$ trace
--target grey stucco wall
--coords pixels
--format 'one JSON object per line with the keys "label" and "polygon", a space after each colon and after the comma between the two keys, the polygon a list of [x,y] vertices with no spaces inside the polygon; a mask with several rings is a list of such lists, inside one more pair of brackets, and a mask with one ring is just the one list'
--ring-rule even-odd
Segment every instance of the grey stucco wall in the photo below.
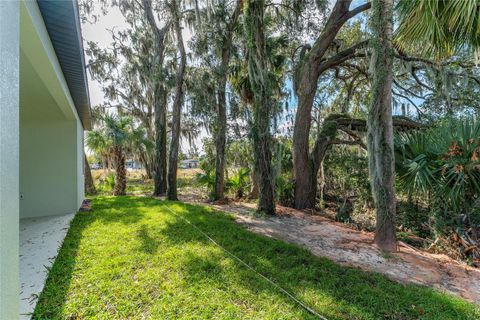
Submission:
{"label": "grey stucco wall", "polygon": [[77,119],[77,134],[76,138],[77,146],[76,144],[77,150],[77,181],[77,209],[80,207],[85,197],[85,189],[84,182],[85,184],[84,171],[84,131],[80,121]]}
{"label": "grey stucco wall", "polygon": [[17,319],[19,311],[19,276],[18,272],[19,254],[19,21],[20,17],[19,10],[19,2],[13,1],[0,1],[0,140],[0,319]]}

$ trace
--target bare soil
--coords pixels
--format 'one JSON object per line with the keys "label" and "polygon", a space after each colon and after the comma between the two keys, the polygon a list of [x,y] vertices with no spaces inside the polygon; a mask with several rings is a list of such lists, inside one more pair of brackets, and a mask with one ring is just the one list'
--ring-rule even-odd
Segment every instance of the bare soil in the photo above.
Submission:
{"label": "bare soil", "polygon": [[318,215],[281,206],[277,206],[277,216],[271,217],[259,217],[254,215],[255,204],[251,203],[234,202],[230,203],[207,203],[196,195],[185,196],[181,199],[186,202],[206,205],[214,209],[234,214],[237,221],[256,233],[280,239],[306,247],[315,255],[328,258],[342,265],[357,267],[367,271],[377,272],[402,283],[412,283],[431,287],[441,291],[456,295],[480,305],[480,270],[460,263],[445,255],[430,253],[416,249],[400,241],[397,252],[386,254],[373,245],[373,233],[354,230],[346,225]]}

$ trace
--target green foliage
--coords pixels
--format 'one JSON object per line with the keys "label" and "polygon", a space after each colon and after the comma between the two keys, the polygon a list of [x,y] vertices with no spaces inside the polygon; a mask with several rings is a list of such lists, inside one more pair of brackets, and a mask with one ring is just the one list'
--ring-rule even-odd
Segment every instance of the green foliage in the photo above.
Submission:
{"label": "green foliage", "polygon": [[234,167],[253,167],[253,157],[252,144],[249,139],[238,139],[236,140],[230,139],[226,153],[226,157],[227,165]]}
{"label": "green foliage", "polygon": [[428,130],[412,133],[400,133],[395,137],[396,155],[396,165],[400,187],[408,193],[420,196],[429,197],[436,224],[436,231],[442,233],[459,232],[458,228],[467,227],[479,227],[473,222],[478,215],[478,201],[480,194],[480,171],[479,167],[480,145],[480,121],[473,119],[459,120],[449,119],[448,120]]}
{"label": "green foliage", "polygon": [[108,150],[111,146],[107,136],[105,134],[104,129],[96,128],[92,130],[87,132],[86,136],[85,141],[87,148],[95,154],[101,157],[109,152]]}
{"label": "green foliage", "polygon": [[133,123],[133,118],[128,117],[105,113],[102,119],[104,124],[105,133],[107,137],[111,140],[113,145],[124,145],[129,138],[129,136],[132,131]]}
{"label": "green foliage", "polygon": [[115,185],[115,174],[113,173],[109,173],[105,178],[104,184],[109,190],[113,190],[113,189]]}
{"label": "green foliage", "polygon": [[115,185],[115,173],[113,172],[108,173],[103,179],[99,179],[97,187],[98,191],[102,194],[111,195],[111,191],[112,192]]}
{"label": "green foliage", "polygon": [[478,10],[478,0],[444,0],[440,1],[436,0],[403,0],[398,2],[397,10],[399,14],[400,23],[398,28],[396,41],[397,45],[405,49],[413,49],[414,51],[433,56],[438,59],[452,56],[454,53],[462,51],[469,46],[477,49],[480,44],[480,10]]}
{"label": "green foliage", "polygon": [[247,188],[250,184],[250,170],[246,168],[238,168],[234,173],[230,175],[226,182],[225,186],[227,190],[232,191],[235,195],[235,199],[240,199],[244,197],[245,192]]}
{"label": "green foliage", "polygon": [[[244,197],[245,192],[250,185],[249,169],[241,167],[234,171],[231,175],[226,178],[225,189],[226,192],[230,191],[234,193],[235,198],[239,199]],[[213,195],[215,183],[215,167],[213,164],[214,162],[207,159],[203,159],[200,163],[200,169],[202,169],[202,172],[196,174],[196,182],[200,185],[206,186],[209,193],[209,197],[213,199]]]}
{"label": "green foliage", "polygon": [[294,196],[294,185],[293,178],[292,180],[289,176],[283,175],[277,175],[276,180],[276,194],[279,204],[283,205],[284,206],[293,206]]}
{"label": "green foliage", "polygon": [[215,183],[215,169],[213,165],[206,159],[205,159],[200,162],[200,168],[202,172],[196,174],[196,180],[200,186],[201,185],[206,186],[208,190],[210,199],[211,198],[213,198],[213,195]]}
{"label": "green foliage", "polygon": [[327,155],[324,165],[325,179],[325,193],[330,197],[342,203],[347,199],[356,199],[358,204],[366,204],[371,205],[371,188],[368,176],[368,160],[365,152],[358,149],[358,147],[344,147],[338,146],[332,148]]}

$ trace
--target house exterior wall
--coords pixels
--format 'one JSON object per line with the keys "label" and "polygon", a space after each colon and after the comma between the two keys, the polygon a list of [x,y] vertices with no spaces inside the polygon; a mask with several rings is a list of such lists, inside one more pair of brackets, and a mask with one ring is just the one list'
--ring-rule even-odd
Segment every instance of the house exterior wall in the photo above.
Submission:
{"label": "house exterior wall", "polygon": [[85,188],[84,153],[84,130],[79,119],[76,122],[77,135],[76,136],[76,158],[77,180],[77,188],[76,199],[77,203],[76,208],[80,208],[85,197]]}
{"label": "house exterior wall", "polygon": [[18,269],[19,257],[19,122],[19,40],[20,24],[19,3],[14,1],[0,1],[0,75],[0,133],[0,319],[18,319],[19,305],[19,273]]}
{"label": "house exterior wall", "polygon": [[[19,319],[19,218],[23,217],[71,213],[77,211],[83,199],[83,129],[36,1],[0,1],[0,84],[0,319]],[[19,200],[22,192],[23,199]]]}
{"label": "house exterior wall", "polygon": [[47,31],[36,1],[27,1],[20,4],[21,18],[20,47],[21,51],[20,74],[20,184],[20,218],[65,214],[76,212],[84,199],[83,156],[83,129]]}
{"label": "house exterior wall", "polygon": [[[20,218],[56,215],[76,212],[83,199],[83,193],[79,189],[83,190],[82,175],[80,171],[82,155],[79,151],[82,140],[79,136],[82,131],[80,123],[76,121],[56,120],[30,121],[21,119],[20,132]],[[37,106],[47,108],[52,106]]]}

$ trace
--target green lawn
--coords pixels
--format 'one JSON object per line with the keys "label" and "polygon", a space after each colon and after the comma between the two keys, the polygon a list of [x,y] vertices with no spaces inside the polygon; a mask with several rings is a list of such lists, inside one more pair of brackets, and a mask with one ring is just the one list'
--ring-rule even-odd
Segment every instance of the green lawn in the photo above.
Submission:
{"label": "green lawn", "polygon": [[464,301],[417,286],[405,286],[386,279],[382,276],[336,265],[328,260],[315,257],[302,248],[272,239],[253,234],[234,222],[231,216],[214,212],[204,207],[137,197],[98,197],[93,202],[93,212],[80,212],[74,219],[59,255],[52,268],[44,290],[35,311],[34,319],[313,319],[315,318],[265,281],[217,247],[190,225],[167,210],[166,206],[185,217],[229,250],[286,289],[321,314],[331,319],[480,319],[480,310]]}

